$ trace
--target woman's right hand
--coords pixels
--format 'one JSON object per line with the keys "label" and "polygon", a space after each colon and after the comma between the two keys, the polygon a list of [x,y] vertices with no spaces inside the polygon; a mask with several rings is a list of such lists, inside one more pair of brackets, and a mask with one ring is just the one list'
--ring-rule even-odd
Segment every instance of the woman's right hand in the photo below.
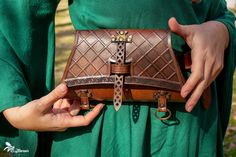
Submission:
{"label": "woman's right hand", "polygon": [[[69,109],[61,107],[62,106],[68,106],[68,100],[63,98],[69,90],[65,84],[60,84],[51,92],[47,95],[39,99],[30,102],[22,106],[10,108],[2,112],[11,125],[19,129],[27,130],[42,131],[63,131],[70,127],[76,127],[85,126],[89,125],[92,121],[99,113],[102,109],[104,105],[99,103],[92,111],[88,112],[85,116],[80,115],[72,116],[79,112],[79,110],[77,102],[75,100]],[[56,108],[52,106],[60,106]]]}

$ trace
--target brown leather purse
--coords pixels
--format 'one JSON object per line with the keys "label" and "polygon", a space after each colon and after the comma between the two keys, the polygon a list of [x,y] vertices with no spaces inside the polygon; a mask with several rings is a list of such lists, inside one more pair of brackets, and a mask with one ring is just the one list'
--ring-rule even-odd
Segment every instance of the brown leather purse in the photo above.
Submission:
{"label": "brown leather purse", "polygon": [[166,30],[140,30],[142,29],[132,30],[100,30],[76,31],[75,36],[75,40],[72,52],[70,56],[63,76],[63,80],[67,85],[69,89],[67,97],[80,100],[82,109],[89,109],[90,105],[89,100],[108,101],[113,100],[116,111],[120,108],[122,101],[134,101],[157,102],[158,111],[167,112],[167,101],[173,102],[184,102],[185,100],[180,96],[179,92],[185,81],[171,46],[171,39],[170,32]]}

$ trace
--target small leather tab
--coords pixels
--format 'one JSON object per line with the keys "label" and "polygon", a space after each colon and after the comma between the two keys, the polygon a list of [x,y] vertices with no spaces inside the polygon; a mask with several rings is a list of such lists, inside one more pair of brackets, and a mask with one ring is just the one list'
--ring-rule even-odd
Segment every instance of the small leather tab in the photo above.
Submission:
{"label": "small leather tab", "polygon": [[167,91],[163,91],[162,90],[158,91],[158,92],[154,94],[154,99],[156,99],[158,104],[157,105],[157,111],[162,112],[167,112],[167,99],[170,99],[170,95]]}
{"label": "small leather tab", "polygon": [[208,109],[210,106],[212,102],[211,90],[210,86],[208,87],[204,90],[204,91],[202,95],[202,105],[204,109]]}
{"label": "small leather tab", "polygon": [[158,111],[161,112],[166,112],[167,108],[166,105],[167,107],[167,101],[165,96],[160,96],[158,99]]}
{"label": "small leather tab", "polygon": [[115,64],[111,64],[111,73],[113,74],[128,75],[130,74],[130,64],[119,64],[121,65]]}
{"label": "small leather tab", "polygon": [[80,97],[80,108],[83,110],[89,110],[90,109],[90,105],[89,100],[90,94],[88,90],[80,90],[78,93],[79,99]]}
{"label": "small leather tab", "polygon": [[181,69],[185,70],[183,69],[187,70],[191,69],[192,62],[191,57],[191,52],[188,52],[182,55],[177,55],[175,56],[181,68]]}
{"label": "small leather tab", "polygon": [[81,97],[80,100],[80,104],[81,102],[80,107],[83,111],[84,110],[89,110],[90,108],[89,101],[88,97]]}
{"label": "small leather tab", "polygon": [[192,62],[191,57],[191,53],[189,52],[185,54],[184,53],[184,57],[185,69],[191,69]]}

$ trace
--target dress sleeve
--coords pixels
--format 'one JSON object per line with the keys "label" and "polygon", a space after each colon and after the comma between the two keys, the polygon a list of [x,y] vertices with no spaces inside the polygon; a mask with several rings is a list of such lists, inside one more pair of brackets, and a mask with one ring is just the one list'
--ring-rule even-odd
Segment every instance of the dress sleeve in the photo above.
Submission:
{"label": "dress sleeve", "polygon": [[233,13],[228,10],[226,4],[225,0],[218,0],[220,1],[213,0],[212,3],[212,7],[211,5],[209,20],[215,20],[221,22],[227,26],[229,33],[230,39],[228,48],[226,49],[224,61],[224,67],[222,71],[216,80],[217,88],[217,95],[218,95],[220,123],[219,126],[221,126],[221,133],[222,137],[224,137],[227,127],[229,120],[231,110],[232,98],[233,75],[234,74],[236,59],[236,48],[235,50],[236,44],[236,36],[235,21],[235,17]]}
{"label": "dress sleeve", "polygon": [[31,97],[27,83],[24,77],[24,75],[19,62],[16,55],[15,55],[13,50],[1,32],[0,33],[0,72],[1,70],[0,82],[1,86],[0,91],[0,112],[1,112],[6,109],[9,108],[25,104],[31,100]]}
{"label": "dress sleeve", "polygon": [[36,99],[48,93],[52,86],[53,74],[54,48],[54,17],[58,1],[44,0],[3,0],[0,4],[0,81],[1,86],[0,91],[0,112],[8,108],[23,105],[33,99]]}

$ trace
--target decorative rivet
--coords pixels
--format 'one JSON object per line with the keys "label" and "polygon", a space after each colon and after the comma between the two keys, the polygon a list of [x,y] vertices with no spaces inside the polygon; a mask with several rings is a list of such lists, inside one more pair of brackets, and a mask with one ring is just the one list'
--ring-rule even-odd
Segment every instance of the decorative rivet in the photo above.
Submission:
{"label": "decorative rivet", "polygon": [[132,40],[132,35],[130,35],[127,40],[129,41],[127,42],[131,42]]}

